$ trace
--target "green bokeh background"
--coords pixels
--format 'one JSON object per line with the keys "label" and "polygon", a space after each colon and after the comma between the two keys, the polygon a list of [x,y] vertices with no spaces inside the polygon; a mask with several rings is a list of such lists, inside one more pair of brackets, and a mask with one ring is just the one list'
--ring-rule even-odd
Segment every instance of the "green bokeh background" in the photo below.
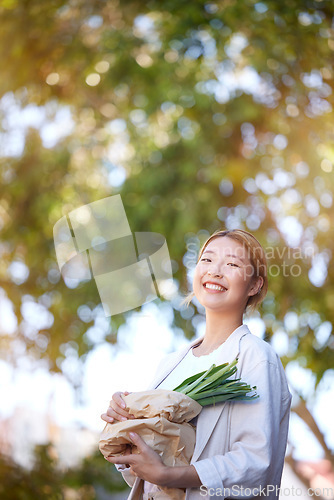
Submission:
{"label": "green bokeh background", "polygon": [[[173,264],[174,276],[181,295],[188,290],[186,267],[191,254],[215,229],[238,227],[251,231],[269,252],[269,293],[260,310],[268,341],[283,330],[288,346],[281,358],[285,365],[294,360],[314,374],[315,382],[307,402],[301,393],[292,411],[305,421],[322,446],[324,455],[333,466],[333,453],[311,412],[319,385],[333,370],[334,342],[331,327],[334,319],[333,248],[333,171],[334,7],[332,1],[298,0],[285,1],[219,0],[215,2],[174,0],[152,1],[52,0],[1,0],[0,5],[0,95],[0,180],[0,277],[1,297],[10,299],[18,324],[12,336],[5,332],[5,318],[0,329],[1,359],[15,366],[21,355],[37,362],[44,358],[52,372],[62,372],[68,346],[76,351],[81,363],[94,345],[84,334],[99,313],[99,297],[94,280],[68,289],[59,273],[54,250],[52,229],[57,220],[75,208],[120,193],[132,231],[153,231],[165,235]],[[116,491],[122,486],[98,455],[87,459],[77,470],[60,471],[50,445],[36,449],[36,462],[32,475],[5,458],[1,465],[0,495],[6,493],[5,498],[69,498],[68,488],[85,498],[101,498],[106,491]],[[175,302],[173,327],[191,339],[202,313],[194,304],[188,315]],[[52,316],[51,327],[29,329],[21,305],[26,302],[41,304]],[[117,345],[117,331],[128,315],[110,317],[103,341]],[[80,312],[85,305],[90,310],[90,319],[84,321]],[[70,383],[80,389],[80,377],[74,376]],[[295,466],[292,449],[289,460]]]}

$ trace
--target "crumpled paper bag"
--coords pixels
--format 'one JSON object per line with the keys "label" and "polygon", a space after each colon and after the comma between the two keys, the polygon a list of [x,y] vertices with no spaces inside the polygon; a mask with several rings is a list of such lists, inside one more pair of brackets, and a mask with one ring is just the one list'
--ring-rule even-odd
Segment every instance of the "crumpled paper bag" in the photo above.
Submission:
{"label": "crumpled paper bag", "polygon": [[[107,423],[100,437],[99,447],[102,454],[106,457],[123,455],[128,444],[132,445],[132,453],[138,452],[128,436],[129,432],[135,432],[144,440],[146,444],[159,454],[166,466],[180,466],[189,465],[195,447],[195,428],[188,422],[198,415],[202,409],[201,405],[186,395],[173,391],[158,389],[148,391],[136,392],[123,397],[126,404],[126,410],[136,418],[111,424]],[[185,494],[183,489],[159,487],[166,493],[166,498],[177,500],[184,498]]]}

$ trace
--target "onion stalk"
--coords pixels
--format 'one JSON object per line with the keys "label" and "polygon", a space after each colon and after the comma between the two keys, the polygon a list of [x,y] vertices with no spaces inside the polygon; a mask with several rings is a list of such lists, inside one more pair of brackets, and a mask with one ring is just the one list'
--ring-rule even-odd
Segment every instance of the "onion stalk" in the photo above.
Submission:
{"label": "onion stalk", "polygon": [[[193,399],[203,406],[210,405],[231,400],[252,400],[259,397],[255,391],[257,386],[252,387],[244,382],[239,378],[233,379],[229,378],[235,374],[237,370],[236,366],[239,358],[237,358],[230,363],[225,363],[218,366],[214,364],[206,371],[194,375],[186,379],[178,386],[173,390],[182,393]],[[251,392],[253,394],[247,394]]]}

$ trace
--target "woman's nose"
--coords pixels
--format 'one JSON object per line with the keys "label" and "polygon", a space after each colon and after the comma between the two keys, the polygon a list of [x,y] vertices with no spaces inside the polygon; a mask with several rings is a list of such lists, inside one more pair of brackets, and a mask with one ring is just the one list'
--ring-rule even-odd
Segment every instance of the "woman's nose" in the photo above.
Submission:
{"label": "woman's nose", "polygon": [[217,277],[222,277],[222,274],[217,272],[218,271],[208,271],[208,275],[214,277],[219,278]]}

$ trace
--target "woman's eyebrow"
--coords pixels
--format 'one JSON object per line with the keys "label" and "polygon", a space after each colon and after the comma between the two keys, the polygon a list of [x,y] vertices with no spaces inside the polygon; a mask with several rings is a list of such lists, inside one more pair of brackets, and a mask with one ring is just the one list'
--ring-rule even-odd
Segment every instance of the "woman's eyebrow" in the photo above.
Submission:
{"label": "woman's eyebrow", "polygon": [[230,257],[235,258],[239,260],[244,263],[245,261],[240,257],[236,255],[230,254],[226,254],[226,257]]}
{"label": "woman's eyebrow", "polygon": [[[245,261],[240,257],[236,255],[232,254],[226,254],[225,257],[229,257],[237,259],[242,262],[245,263]],[[205,250],[202,255],[205,253],[215,253],[214,251],[210,250]]]}

